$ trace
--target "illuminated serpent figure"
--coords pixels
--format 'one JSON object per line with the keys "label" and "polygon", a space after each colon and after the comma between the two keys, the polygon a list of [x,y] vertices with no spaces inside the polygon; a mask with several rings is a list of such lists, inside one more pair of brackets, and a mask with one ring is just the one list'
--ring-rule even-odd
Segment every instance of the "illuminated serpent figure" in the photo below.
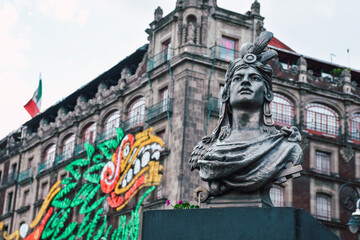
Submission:
{"label": "illuminated serpent figure", "polygon": [[[152,127],[134,136],[130,134],[124,135],[123,129],[116,129],[118,138],[105,141],[95,148],[89,144],[85,143],[87,158],[74,160],[64,168],[71,176],[54,184],[44,201],[37,215],[30,225],[23,223],[20,229],[10,234],[3,232],[4,239],[9,240],[22,238],[26,240],[49,239],[53,240],[68,239],[137,239],[139,230],[139,208],[146,196],[154,190],[156,185],[159,185],[162,175],[162,166],[159,161],[163,145],[162,139],[152,134]],[[127,221],[126,216],[120,216],[119,226],[113,226],[107,223],[107,215],[103,207],[107,200],[108,205],[118,211],[125,207],[132,198],[144,187],[150,187],[142,196],[138,202],[135,210],[131,212],[131,218]],[[82,221],[70,222],[73,214],[84,216]],[[79,171],[79,167],[87,170],[83,174]],[[3,231],[3,223],[0,221],[0,231]],[[62,189],[59,184],[64,185]]]}

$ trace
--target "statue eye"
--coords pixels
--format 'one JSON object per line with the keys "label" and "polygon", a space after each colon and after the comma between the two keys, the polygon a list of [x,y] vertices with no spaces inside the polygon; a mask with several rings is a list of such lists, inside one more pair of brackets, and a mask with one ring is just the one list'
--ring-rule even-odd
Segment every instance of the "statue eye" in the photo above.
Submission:
{"label": "statue eye", "polygon": [[252,75],[252,80],[255,81],[261,80],[260,79],[260,77],[255,75],[253,77]]}
{"label": "statue eye", "polygon": [[241,81],[243,78],[243,76],[236,75],[235,77],[234,75],[233,81]]}

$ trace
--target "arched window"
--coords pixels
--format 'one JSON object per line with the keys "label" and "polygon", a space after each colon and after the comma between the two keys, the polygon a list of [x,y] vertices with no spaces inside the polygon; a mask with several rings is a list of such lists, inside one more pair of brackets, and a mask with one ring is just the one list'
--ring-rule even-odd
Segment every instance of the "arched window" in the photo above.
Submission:
{"label": "arched window", "polygon": [[270,190],[270,198],[275,208],[276,207],[283,207],[284,205],[284,189],[283,187],[278,185],[274,185]]}
{"label": "arched window", "polygon": [[128,110],[128,127],[142,126],[144,121],[145,109],[145,100],[143,96],[132,103]]}
{"label": "arched window", "polygon": [[334,136],[338,136],[339,124],[338,114],[334,111],[328,107],[324,105],[316,103],[311,103],[306,106],[306,127],[309,132],[316,134]]}
{"label": "arched window", "polygon": [[116,130],[115,128],[119,127],[120,123],[120,111],[117,110],[109,115],[105,121],[104,128],[104,134],[103,139],[108,139],[116,136]]}
{"label": "arched window", "polygon": [[293,120],[294,122],[294,109],[293,104],[289,99],[282,95],[277,93],[274,93],[274,98],[272,102],[271,103],[271,107],[273,119],[276,125],[285,126],[290,126],[294,125]]}
{"label": "arched window", "polygon": [[355,113],[357,114],[353,114],[350,119],[350,133],[351,139],[356,141],[360,141],[360,113]]}
{"label": "arched window", "polygon": [[49,164],[53,163],[55,159],[56,147],[56,146],[57,145],[53,144],[48,147],[47,148],[44,153],[43,162]]}
{"label": "arched window", "polygon": [[72,134],[66,138],[63,142],[63,146],[62,150],[63,160],[68,159],[72,157],[74,151],[75,141],[75,134]]}
{"label": "arched window", "polygon": [[94,144],[96,137],[96,123],[93,123],[91,124],[87,127],[83,133],[82,137],[82,141],[83,143],[88,142],[90,144]]}
{"label": "arched window", "polygon": [[331,197],[328,195],[320,193],[316,195],[316,215],[318,219],[330,221],[331,219]]}

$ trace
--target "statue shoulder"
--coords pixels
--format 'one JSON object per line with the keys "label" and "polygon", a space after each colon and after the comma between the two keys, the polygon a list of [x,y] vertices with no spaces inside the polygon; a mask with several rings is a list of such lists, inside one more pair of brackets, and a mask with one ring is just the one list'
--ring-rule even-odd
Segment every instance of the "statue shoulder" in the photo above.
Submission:
{"label": "statue shoulder", "polygon": [[199,167],[197,164],[199,159],[200,160],[206,154],[209,148],[212,144],[212,136],[210,135],[211,136],[206,136],[199,142],[197,144],[194,148],[190,156],[189,162],[190,164],[190,168],[191,170],[198,169],[199,171]]}

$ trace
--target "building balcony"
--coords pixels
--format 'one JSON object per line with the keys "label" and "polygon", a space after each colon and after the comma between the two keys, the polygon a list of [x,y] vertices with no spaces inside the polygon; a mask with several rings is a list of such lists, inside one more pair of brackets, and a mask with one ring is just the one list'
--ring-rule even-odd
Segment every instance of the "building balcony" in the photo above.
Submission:
{"label": "building balcony", "polygon": [[43,162],[42,162],[38,164],[38,173],[42,173],[41,172],[52,167],[52,163],[47,161]]}
{"label": "building balcony", "polygon": [[28,168],[27,170],[23,171],[20,173],[19,174],[17,179],[19,183],[20,182],[21,182],[27,179],[32,177],[32,172],[33,168]]}
{"label": "building balcony", "polygon": [[62,162],[66,160],[71,158],[72,156],[72,151],[66,151],[68,152],[64,152],[60,154],[56,155],[55,160],[55,165],[58,165]]}
{"label": "building balcony", "polygon": [[116,129],[114,128],[110,129],[108,129],[97,135],[97,144],[101,143],[102,142],[116,137],[117,136]]}
{"label": "building balcony", "polygon": [[174,55],[174,49],[168,48],[161,51],[161,52],[147,59],[147,72],[151,71],[152,70],[165,62],[166,62],[171,59]]}
{"label": "building balcony", "polygon": [[164,99],[158,103],[153,105],[146,109],[146,113],[145,120],[147,123],[151,123],[158,120],[163,118],[170,117],[171,112],[172,114],[173,106],[173,99]]}
{"label": "building balcony", "polygon": [[75,146],[75,155],[78,155],[85,151],[84,143],[81,143]]}
{"label": "building balcony", "polygon": [[221,105],[221,100],[219,98],[213,97],[209,97],[208,104],[208,113],[211,114],[218,116],[220,111]]}
{"label": "building balcony", "polygon": [[2,186],[6,186],[14,183],[15,181],[16,179],[17,181],[17,175],[18,174],[14,173],[3,177],[2,182]]}
{"label": "building balcony", "polygon": [[144,124],[144,115],[140,114],[139,114],[122,122],[121,124],[122,128],[124,131],[138,127],[142,127]]}
{"label": "building balcony", "polygon": [[232,49],[228,49],[228,48],[216,45],[215,45],[210,48],[212,58],[219,59],[228,62],[232,61],[235,59],[240,57],[240,52]]}

